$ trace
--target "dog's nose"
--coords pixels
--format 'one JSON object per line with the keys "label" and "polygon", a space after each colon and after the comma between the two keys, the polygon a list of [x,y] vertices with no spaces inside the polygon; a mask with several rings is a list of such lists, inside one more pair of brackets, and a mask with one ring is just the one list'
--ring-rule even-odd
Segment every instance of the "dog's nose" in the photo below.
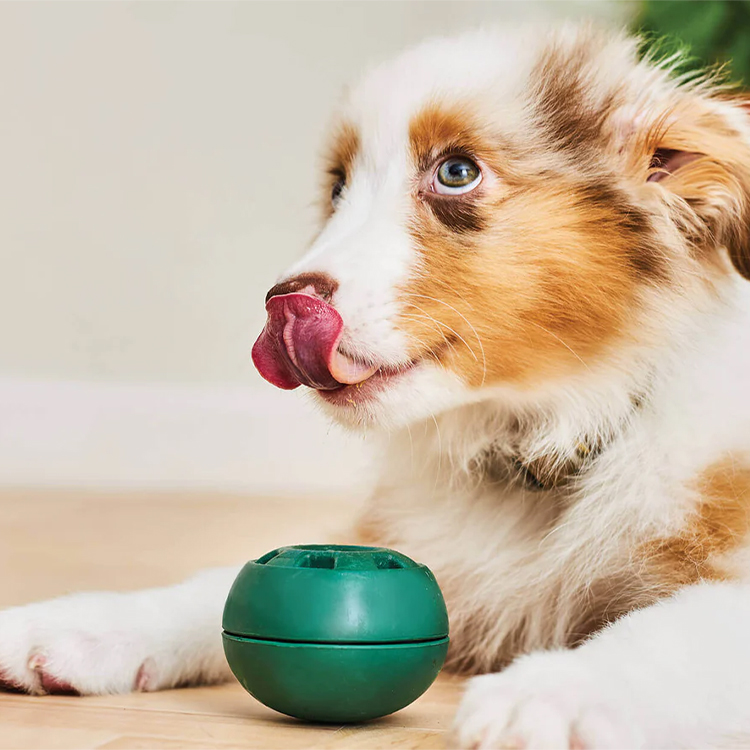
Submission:
{"label": "dog's nose", "polygon": [[322,274],[304,274],[277,285],[270,290],[266,298],[267,322],[252,350],[252,359],[261,376],[277,387],[290,390],[302,385],[321,390],[334,390],[344,385],[362,382],[377,371],[377,366],[357,361],[339,351],[338,347],[343,333],[344,325],[340,313],[326,300],[332,298],[337,283]]}
{"label": "dog's nose", "polygon": [[319,297],[325,301],[330,302],[334,293],[338,287],[338,283],[328,275],[323,273],[304,273],[275,285],[269,291],[266,296],[266,304],[273,296],[280,296],[297,292],[302,292],[314,295]]}

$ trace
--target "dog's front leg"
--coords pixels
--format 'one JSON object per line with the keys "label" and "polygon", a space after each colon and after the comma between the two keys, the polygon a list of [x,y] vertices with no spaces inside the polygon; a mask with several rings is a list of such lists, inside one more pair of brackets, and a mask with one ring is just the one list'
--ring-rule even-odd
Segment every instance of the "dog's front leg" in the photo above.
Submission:
{"label": "dog's front leg", "polygon": [[475,678],[470,682],[456,719],[457,740],[462,748],[670,748],[720,746],[726,739],[734,746],[747,747],[750,734],[750,585],[704,583],[686,589],[659,604],[628,614],[574,650],[537,652],[520,658],[502,673]]}
{"label": "dog's front leg", "polygon": [[181,685],[214,683],[226,680],[231,676],[222,651],[221,634],[221,614],[228,591],[238,571],[234,567],[206,571],[176,586],[123,593],[86,592],[0,611],[0,685],[32,693],[75,692],[82,694],[124,693],[134,690],[157,690]]}

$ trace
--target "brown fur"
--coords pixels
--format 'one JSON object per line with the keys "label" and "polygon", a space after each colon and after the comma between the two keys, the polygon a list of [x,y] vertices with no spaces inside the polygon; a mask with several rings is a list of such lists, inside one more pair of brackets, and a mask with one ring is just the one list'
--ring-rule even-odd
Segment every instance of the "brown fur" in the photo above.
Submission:
{"label": "brown fur", "polygon": [[[403,315],[399,325],[412,336],[415,357],[431,355],[474,387],[497,382],[529,384],[588,368],[618,345],[626,344],[635,326],[644,328],[643,288],[648,285],[669,285],[677,277],[697,276],[692,260],[702,263],[708,280],[720,265],[717,247],[725,246],[736,270],[750,278],[750,150],[729,123],[702,104],[699,95],[688,90],[681,102],[625,138],[615,154],[611,122],[625,94],[618,89],[593,97],[585,77],[591,74],[591,54],[584,48],[551,48],[531,75],[528,95],[533,129],[525,143],[496,131],[491,105],[479,98],[449,104],[433,101],[413,117],[410,127],[411,152],[415,173],[428,176],[446,155],[469,155],[495,177],[462,196],[442,196],[431,191],[423,176],[417,184],[411,232],[422,259],[419,270],[401,291]],[[698,157],[659,183],[646,183],[659,150],[693,151]],[[662,238],[664,208],[683,233],[685,245],[677,247]]]}
{"label": "brown fur", "polygon": [[[417,170],[449,153],[469,153],[480,161],[495,165],[496,181],[485,180],[475,191],[460,197],[427,196],[423,190],[416,195],[412,234],[422,257],[422,267],[402,293],[403,307],[401,326],[414,338],[416,354],[441,348],[440,361],[474,386],[495,382],[529,382],[587,367],[590,360],[604,354],[612,343],[626,335],[640,285],[669,275],[662,256],[654,251],[648,217],[624,192],[602,178],[589,181],[573,178],[564,167],[553,162],[542,176],[518,149],[491,146],[485,134],[471,125],[475,119],[466,103],[457,109],[429,107],[413,119],[410,130],[413,159]],[[451,214],[435,208],[437,201],[457,203]]]}
{"label": "brown fur", "polygon": [[586,79],[590,72],[587,68],[592,62],[591,49],[581,46],[570,49],[554,45],[547,49],[531,73],[529,84],[532,99],[535,104],[535,120],[546,141],[573,157],[577,166],[590,162],[596,155],[596,145],[601,143],[604,126],[618,102],[620,91],[609,91],[603,101],[592,103]]}
{"label": "brown fur", "polygon": [[321,202],[324,219],[329,218],[333,210],[331,203],[331,190],[334,184],[340,180],[347,181],[350,176],[361,146],[361,141],[358,129],[349,122],[341,122],[336,129],[327,151],[325,159],[325,179]]}
{"label": "brown fur", "polygon": [[716,246],[725,246],[736,271],[750,279],[750,149],[741,137],[726,121],[701,107],[699,103],[692,101],[669,114],[670,124],[660,133],[655,133],[650,149],[667,149],[695,153],[699,158],[680,169],[660,184],[663,188],[681,199],[684,203],[672,203],[671,209],[677,221],[688,226],[687,238],[693,250],[700,256],[709,251],[711,260]]}
{"label": "brown fur", "polygon": [[727,458],[706,470],[697,480],[696,487],[701,501],[681,532],[675,535],[653,541],[644,546],[641,551],[650,576],[658,579],[662,587],[671,590],[705,579],[723,579],[731,576],[727,563],[727,556],[745,542],[750,532],[750,468],[738,465],[733,458]]}
{"label": "brown fur", "polygon": [[448,107],[436,101],[428,105],[411,120],[409,131],[409,140],[413,159],[419,172],[425,172],[440,158],[455,154],[468,154],[482,160],[495,170],[508,178],[512,177],[510,173],[511,163],[507,157],[514,149],[513,144],[500,133],[493,130],[490,122],[477,111],[476,102],[468,100],[464,102],[454,102]]}
{"label": "brown fur", "polygon": [[[504,171],[502,153],[510,148],[508,143],[502,148],[502,139],[480,127],[477,119],[469,104],[446,108],[434,103],[427,106],[410,124],[410,141],[412,158],[419,173],[430,175],[438,164],[447,157],[464,155],[490,165],[495,172],[506,173],[506,179],[511,179],[511,175],[507,174],[509,163],[506,157]],[[418,187],[419,198],[445,227],[455,233],[477,232],[487,228],[486,211],[481,210],[480,200],[486,192],[486,186],[482,185],[470,193],[457,196],[446,196],[431,191],[428,185],[423,184]]]}

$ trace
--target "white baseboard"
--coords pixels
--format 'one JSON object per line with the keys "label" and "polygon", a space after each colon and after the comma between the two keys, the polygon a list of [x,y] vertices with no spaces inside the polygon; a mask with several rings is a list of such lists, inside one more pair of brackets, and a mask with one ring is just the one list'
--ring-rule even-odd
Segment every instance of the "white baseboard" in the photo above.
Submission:
{"label": "white baseboard", "polygon": [[202,386],[7,381],[0,380],[0,485],[170,489],[175,488],[209,489],[276,494],[364,493],[369,483],[368,450],[363,440],[332,425],[298,394],[266,389]]}

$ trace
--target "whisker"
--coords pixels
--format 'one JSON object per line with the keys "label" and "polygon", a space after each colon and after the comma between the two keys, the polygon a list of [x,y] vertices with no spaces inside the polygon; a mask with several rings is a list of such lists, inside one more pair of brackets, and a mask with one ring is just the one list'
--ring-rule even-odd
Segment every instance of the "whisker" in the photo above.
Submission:
{"label": "whisker", "polygon": [[486,356],[482,340],[473,324],[469,321],[467,317],[454,307],[445,301],[426,295],[419,294],[411,292],[407,292],[407,296],[419,297],[436,302],[445,306],[452,310],[462,318],[470,328],[477,340],[482,355],[483,365],[483,373],[480,387],[485,384],[487,369],[486,360]]}
{"label": "whisker", "polygon": [[[437,490],[438,482],[440,477],[442,465],[442,437],[437,419],[431,410],[429,415],[435,425],[438,439],[438,465],[436,473],[435,480],[433,487],[433,491]],[[432,358],[438,366],[445,370],[446,368],[438,358],[420,338],[412,334],[408,334],[408,336],[422,346],[426,352],[426,355]],[[408,423],[407,428],[410,441],[412,468],[414,464],[414,450],[412,433]]]}
{"label": "whisker", "polygon": [[590,371],[590,369],[586,362],[561,338],[541,325],[529,320],[528,322],[542,330],[558,341],[574,355],[583,365],[586,369]]}
{"label": "whisker", "polygon": [[[477,362],[479,361],[477,356],[473,349],[466,341],[455,329],[431,316],[423,308],[413,303],[409,303],[415,308],[422,311],[425,315],[417,317],[424,317],[445,328],[458,338],[467,348]],[[443,335],[445,339],[444,333]]]}
{"label": "whisker", "polygon": [[430,416],[434,422],[437,434],[438,442],[438,464],[433,487],[433,492],[436,491],[441,473],[442,463],[442,438],[438,422],[433,412],[430,412]]}
{"label": "whisker", "polygon": [[410,449],[411,467],[412,473],[414,470],[414,449],[413,438],[409,423],[407,421],[406,426],[410,443]]}
{"label": "whisker", "polygon": [[[418,320],[427,320],[433,323],[437,324],[437,326],[444,325],[427,314],[423,315],[410,314],[406,313],[402,316],[407,319]],[[440,327],[436,327],[437,332],[441,335],[446,345],[450,347],[455,352],[457,351],[453,342],[448,338]],[[445,326],[460,338],[449,326]],[[476,357],[471,349],[467,346],[471,353]],[[428,348],[425,344],[425,348],[428,349]]]}
{"label": "whisker", "polygon": [[456,289],[452,289],[453,293],[457,295],[467,306],[471,311],[474,311],[475,309],[473,305]]}
{"label": "whisker", "polygon": [[[433,359],[435,363],[445,370],[445,366],[438,357],[423,340],[412,334],[409,334],[410,338],[417,342],[422,347],[425,352],[425,355]],[[453,345],[447,340],[448,345],[451,346]]]}

